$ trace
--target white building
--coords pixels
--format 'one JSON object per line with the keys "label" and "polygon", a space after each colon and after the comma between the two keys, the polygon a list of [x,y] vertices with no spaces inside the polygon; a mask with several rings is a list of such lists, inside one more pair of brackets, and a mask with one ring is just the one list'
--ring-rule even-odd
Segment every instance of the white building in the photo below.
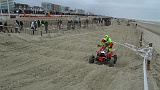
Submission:
{"label": "white building", "polygon": [[[0,10],[1,10],[6,13],[8,12],[8,7],[7,0],[0,0]],[[14,10],[15,5],[14,4],[14,0],[8,0],[9,6],[9,8],[10,12]]]}
{"label": "white building", "polygon": [[86,15],[93,15],[95,14],[91,12],[87,12]]}
{"label": "white building", "polygon": [[[10,12],[13,13],[15,5],[14,5],[14,0],[8,0],[8,3],[7,0],[0,0],[0,20],[10,19],[12,17],[10,16]],[[8,13],[7,15],[5,15],[3,13]],[[9,11],[8,11],[9,8]],[[10,7],[8,8],[8,7]],[[9,13],[8,12],[9,12]]]}
{"label": "white building", "polygon": [[45,12],[45,13],[52,12],[52,3],[47,2],[43,2],[42,1],[41,6]]}
{"label": "white building", "polygon": [[65,13],[65,6],[61,6],[61,13]]}
{"label": "white building", "polygon": [[85,14],[85,10],[79,9],[75,9],[74,12],[76,14]]}
{"label": "white building", "polygon": [[66,6],[65,9],[64,14],[69,14],[70,12],[70,7]]}

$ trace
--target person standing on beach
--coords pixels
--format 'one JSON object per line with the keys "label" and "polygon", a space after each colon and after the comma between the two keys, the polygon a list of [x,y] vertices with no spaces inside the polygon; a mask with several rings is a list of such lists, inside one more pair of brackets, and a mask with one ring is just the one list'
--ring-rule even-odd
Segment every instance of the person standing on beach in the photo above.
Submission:
{"label": "person standing on beach", "polygon": [[4,34],[6,30],[7,30],[9,34],[9,31],[7,27],[7,22],[5,22],[4,25]]}
{"label": "person standing on beach", "polygon": [[3,24],[4,23],[0,22],[0,32],[4,31],[3,30]]}
{"label": "person standing on beach", "polygon": [[16,32],[20,33],[19,30],[19,26],[17,22],[18,21],[14,21],[14,24],[13,25],[15,29],[15,33],[18,33]]}
{"label": "person standing on beach", "polygon": [[57,28],[60,29],[60,20],[58,18],[57,23]]}
{"label": "person standing on beach", "polygon": [[17,20],[16,21],[16,22],[19,26],[19,21]]}
{"label": "person standing on beach", "polygon": [[41,20],[41,26],[44,27],[44,22],[45,21]]}
{"label": "person standing on beach", "polygon": [[86,21],[86,26],[88,27],[89,20],[87,18]]}
{"label": "person standing on beach", "polygon": [[24,22],[20,21],[20,26],[19,24],[20,28],[20,32],[23,28],[23,23]]}
{"label": "person standing on beach", "polygon": [[37,21],[35,19],[34,24],[34,29],[36,32],[37,28]]}
{"label": "person standing on beach", "polygon": [[45,25],[44,23],[46,34],[48,31],[48,23],[49,22],[45,21]]}
{"label": "person standing on beach", "polygon": [[79,18],[78,24],[81,29],[81,19]]}
{"label": "person standing on beach", "polygon": [[60,25],[60,30],[62,27],[62,18],[59,23]]}
{"label": "person standing on beach", "polygon": [[38,28],[40,27],[40,22],[41,21],[37,20]]}
{"label": "person standing on beach", "polygon": [[34,22],[32,20],[31,25],[31,29],[34,30],[35,30]]}
{"label": "person standing on beach", "polygon": [[70,30],[71,28],[71,24],[70,20],[68,20],[67,25],[67,30]]}

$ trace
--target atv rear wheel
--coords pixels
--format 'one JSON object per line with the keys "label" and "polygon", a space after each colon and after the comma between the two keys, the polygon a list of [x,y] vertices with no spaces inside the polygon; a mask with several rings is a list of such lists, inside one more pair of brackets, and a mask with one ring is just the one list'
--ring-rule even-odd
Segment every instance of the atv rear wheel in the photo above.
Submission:
{"label": "atv rear wheel", "polygon": [[89,63],[94,63],[95,58],[94,55],[91,55],[89,58]]}
{"label": "atv rear wheel", "polygon": [[114,67],[114,61],[115,61],[113,57],[112,56],[109,62],[109,67]]}

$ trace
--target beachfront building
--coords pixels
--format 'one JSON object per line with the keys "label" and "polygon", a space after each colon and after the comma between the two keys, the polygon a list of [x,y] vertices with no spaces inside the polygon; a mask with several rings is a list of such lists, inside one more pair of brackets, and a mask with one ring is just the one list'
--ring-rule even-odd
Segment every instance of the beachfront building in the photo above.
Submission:
{"label": "beachfront building", "polygon": [[[8,11],[8,7],[7,0],[0,0],[0,9],[3,13],[7,13]],[[14,8],[14,0],[8,0],[9,5],[9,9],[11,13],[13,12]]]}
{"label": "beachfront building", "polygon": [[69,15],[70,13],[70,7],[66,6],[61,6],[61,13],[64,15]]}
{"label": "beachfront building", "polygon": [[34,6],[29,8],[31,9],[31,10],[33,14],[44,14],[43,8],[39,6]]}
{"label": "beachfront building", "polygon": [[44,12],[47,13],[51,13],[52,11],[52,3],[46,2],[42,2],[41,4],[41,8],[42,7]]}
{"label": "beachfront building", "polygon": [[65,15],[69,15],[70,13],[70,7],[66,6],[64,12]]}
{"label": "beachfront building", "polygon": [[14,13],[18,13],[21,14],[25,12],[26,13],[31,13],[32,11],[31,12],[30,8],[28,4],[15,3],[14,3],[15,7],[14,8]]}
{"label": "beachfront building", "polygon": [[91,12],[87,12],[86,15],[91,16],[95,14]]}
{"label": "beachfront building", "polygon": [[55,12],[55,7],[54,9],[55,5],[53,3],[52,5],[52,14],[56,13]]}
{"label": "beachfront building", "polygon": [[59,14],[65,15],[69,15],[70,11],[70,7],[66,6],[56,5],[57,4],[52,4],[53,8],[52,11],[53,9],[54,14],[60,15]]}
{"label": "beachfront building", "polygon": [[75,13],[75,11],[71,9],[70,8],[69,15],[74,15]]}
{"label": "beachfront building", "polygon": [[62,6],[61,5],[53,4],[52,5],[52,14],[57,15],[58,15],[62,13]]}
{"label": "beachfront building", "polygon": [[64,16],[65,10],[65,6],[61,6],[61,12]]}
{"label": "beachfront building", "polygon": [[53,4],[55,5],[54,9],[55,7],[54,11],[55,9],[55,14],[57,15],[61,14],[62,9],[61,11],[62,8],[61,5]]}
{"label": "beachfront building", "polygon": [[78,15],[85,15],[85,10],[79,9],[75,9],[75,14]]}
{"label": "beachfront building", "polygon": [[85,15],[85,10],[80,9],[76,9],[74,10],[70,10],[70,15]]}

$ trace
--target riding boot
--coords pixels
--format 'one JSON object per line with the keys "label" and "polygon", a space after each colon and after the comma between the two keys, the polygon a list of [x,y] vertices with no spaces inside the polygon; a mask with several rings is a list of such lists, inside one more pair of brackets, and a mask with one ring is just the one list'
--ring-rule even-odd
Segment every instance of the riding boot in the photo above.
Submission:
{"label": "riding boot", "polygon": [[148,59],[147,64],[147,70],[150,71],[150,61]]}

